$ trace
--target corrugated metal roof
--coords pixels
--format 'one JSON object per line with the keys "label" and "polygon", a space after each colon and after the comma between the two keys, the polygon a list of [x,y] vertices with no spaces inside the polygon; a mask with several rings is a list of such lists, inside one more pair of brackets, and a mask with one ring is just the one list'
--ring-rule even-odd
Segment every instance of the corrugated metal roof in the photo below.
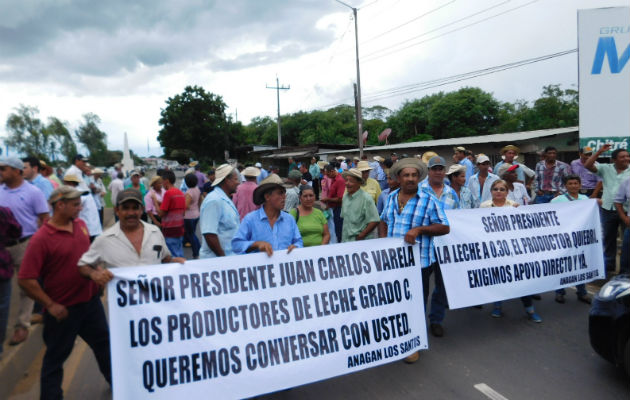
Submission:
{"label": "corrugated metal roof", "polygon": [[[414,148],[427,148],[443,146],[457,146],[470,144],[487,143],[493,143],[516,142],[544,137],[552,136],[579,131],[579,127],[575,126],[576,127],[559,128],[542,130],[519,132],[495,134],[444,139],[402,143],[388,145],[364,147],[364,152],[370,152]],[[324,152],[316,153],[321,155],[328,154],[334,154],[358,152],[359,148],[345,150]]]}

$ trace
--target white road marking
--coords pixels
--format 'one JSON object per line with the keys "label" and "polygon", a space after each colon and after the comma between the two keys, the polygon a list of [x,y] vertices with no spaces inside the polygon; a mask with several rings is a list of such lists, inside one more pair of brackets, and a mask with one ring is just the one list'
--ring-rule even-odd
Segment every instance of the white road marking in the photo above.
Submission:
{"label": "white road marking", "polygon": [[495,400],[508,400],[507,398],[500,394],[484,383],[480,383],[475,385],[473,387],[482,393],[487,397],[490,399]]}

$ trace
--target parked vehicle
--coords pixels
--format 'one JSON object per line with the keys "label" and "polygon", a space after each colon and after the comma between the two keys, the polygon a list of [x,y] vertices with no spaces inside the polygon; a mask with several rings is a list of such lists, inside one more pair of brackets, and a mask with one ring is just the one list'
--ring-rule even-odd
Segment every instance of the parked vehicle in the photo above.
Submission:
{"label": "parked vehicle", "polygon": [[619,366],[623,366],[630,378],[630,275],[617,275],[603,286],[593,300],[589,316],[589,335],[592,348],[605,359]]}

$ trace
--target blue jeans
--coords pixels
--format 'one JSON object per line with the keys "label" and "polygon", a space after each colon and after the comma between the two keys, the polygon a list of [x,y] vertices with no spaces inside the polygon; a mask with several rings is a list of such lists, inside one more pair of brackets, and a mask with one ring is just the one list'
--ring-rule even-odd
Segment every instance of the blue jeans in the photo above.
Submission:
{"label": "blue jeans", "polygon": [[170,252],[172,257],[184,257],[183,252],[183,244],[182,237],[165,237],[165,241],[168,248]]}
{"label": "blue jeans", "polygon": [[12,286],[11,285],[11,278],[6,280],[0,280],[0,355],[3,351],[3,345],[5,338],[9,315]]}
{"label": "blue jeans", "polygon": [[[578,284],[580,285],[576,285],[577,292],[577,296],[582,297],[588,294],[585,286],[585,284]],[[565,295],[566,293],[565,289],[563,288],[562,288],[555,291],[557,295],[558,294]]]}
{"label": "blue jeans", "polygon": [[191,243],[192,253],[194,258],[197,258],[199,255],[199,251],[201,246],[198,238],[196,235],[196,229],[199,218],[194,219],[184,219],[185,231],[184,241]]}
{"label": "blue jeans", "polygon": [[552,194],[545,194],[543,195],[537,195],[534,201],[534,204],[543,204],[548,203],[556,196]]}
{"label": "blue jeans", "polygon": [[337,243],[342,243],[342,234],[343,220],[341,217],[341,206],[337,207],[335,207],[331,208],[331,209],[333,213],[335,233],[337,238]]}
{"label": "blue jeans", "polygon": [[100,298],[96,296],[86,302],[67,307],[68,311],[68,317],[62,321],[58,321],[47,312],[44,315],[44,321],[43,338],[46,348],[41,371],[41,399],[62,399],[63,364],[72,352],[77,335],[81,337],[90,347],[94,353],[100,370],[107,381],[111,383],[111,370],[109,334],[107,322],[103,307]]}
{"label": "blue jeans", "polygon": [[606,271],[616,271],[617,238],[619,227],[623,223],[619,217],[617,211],[612,211],[601,209],[601,213],[604,245],[604,260]]}
{"label": "blue jeans", "polygon": [[445,289],[440,267],[438,263],[433,264],[434,280],[434,289],[431,298],[431,304],[429,316],[429,322],[432,324],[441,324],[445,316],[446,310],[448,307],[448,303]]}
{"label": "blue jeans", "polygon": [[624,231],[622,246],[622,250],[620,260],[620,272],[623,273],[630,274],[630,228],[626,227]]}

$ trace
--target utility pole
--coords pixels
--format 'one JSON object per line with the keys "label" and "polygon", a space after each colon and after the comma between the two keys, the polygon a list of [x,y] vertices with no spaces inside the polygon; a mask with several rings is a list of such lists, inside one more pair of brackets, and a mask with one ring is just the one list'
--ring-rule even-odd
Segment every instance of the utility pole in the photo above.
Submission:
{"label": "utility pole", "polygon": [[362,122],[361,88],[360,77],[359,54],[358,24],[357,17],[357,8],[351,6],[339,0],[335,0],[339,3],[353,10],[353,14],[355,27],[355,39],[356,61],[356,72],[357,76],[356,81],[356,99],[357,117],[358,139],[359,149],[360,153],[359,157],[362,157],[363,153]]}
{"label": "utility pole", "polygon": [[271,87],[267,85],[266,84],[266,88],[271,89],[275,89],[277,92],[277,117],[278,139],[278,149],[282,148],[281,147],[281,132],[280,109],[280,100],[279,96],[280,90],[289,90],[291,85],[287,86],[280,86],[278,77],[276,77],[276,85],[275,87]]}

